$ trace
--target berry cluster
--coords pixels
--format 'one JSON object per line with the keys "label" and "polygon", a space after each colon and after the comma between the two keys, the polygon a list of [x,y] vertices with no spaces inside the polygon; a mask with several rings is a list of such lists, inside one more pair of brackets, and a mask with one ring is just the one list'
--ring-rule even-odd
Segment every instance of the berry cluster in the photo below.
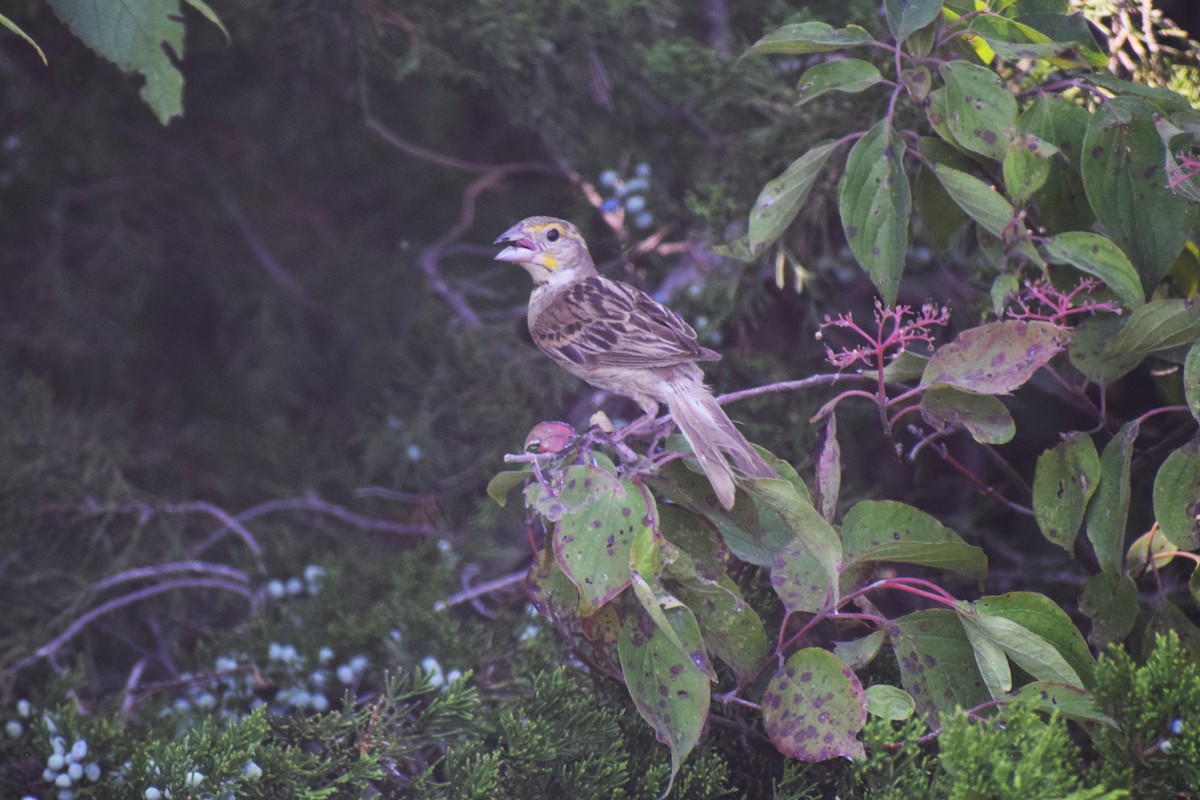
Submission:
{"label": "berry cluster", "polygon": [[622,209],[631,216],[633,225],[640,230],[647,230],[654,225],[654,216],[647,208],[646,194],[650,188],[650,179],[652,172],[650,165],[643,162],[635,166],[634,177],[625,179],[614,169],[606,170],[599,175],[598,185],[612,193],[600,206],[601,212],[607,215],[614,214]]}

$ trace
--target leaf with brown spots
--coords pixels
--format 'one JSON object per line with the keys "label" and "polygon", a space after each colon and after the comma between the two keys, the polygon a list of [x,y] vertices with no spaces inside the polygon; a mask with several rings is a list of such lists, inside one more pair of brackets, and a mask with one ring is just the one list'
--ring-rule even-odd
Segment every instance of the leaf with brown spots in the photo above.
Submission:
{"label": "leaf with brown spots", "polygon": [[975,659],[975,654],[958,615],[952,610],[939,608],[914,612],[895,620],[892,642],[901,677],[902,686],[915,700],[918,713],[930,716],[930,725],[937,725],[940,714],[953,712],[957,707],[972,708],[990,699]]}
{"label": "leaf with brown spots", "polygon": [[773,743],[783,754],[814,763],[838,757],[863,758],[866,752],[857,737],[866,721],[867,704],[862,685],[855,673],[834,654],[821,648],[807,648],[794,653],[768,684],[761,702],[765,727]]}
{"label": "leaf with brown spots", "polygon": [[693,573],[689,576],[674,575],[664,576],[664,582],[672,591],[694,614],[700,626],[705,644],[711,653],[727,664],[733,671],[740,685],[752,680],[769,655],[767,634],[761,619],[756,612],[745,600],[738,586],[726,575],[715,581],[707,580]]}
{"label": "leaf with brown spots", "polygon": [[556,492],[539,484],[529,504],[554,524],[552,547],[557,563],[580,592],[580,614],[589,616],[623,590],[629,583],[632,546],[638,532],[647,527],[648,508],[642,492],[631,482],[617,480],[613,475],[597,467],[577,466],[568,468]]}
{"label": "leaf with brown spots", "polygon": [[1076,686],[1052,681],[1034,681],[1023,686],[1011,695],[1012,702],[1031,706],[1048,714],[1057,712],[1062,718],[1079,722],[1096,722],[1116,728],[1117,724],[1111,717],[1103,713],[1090,693]]}
{"label": "leaf with brown spots", "polygon": [[1018,108],[1013,93],[993,70],[962,60],[944,62],[939,68],[946,87],[947,124],[956,142],[966,149],[1002,162],[1015,134]]}
{"label": "leaf with brown spots", "polygon": [[847,241],[853,255],[870,276],[885,304],[892,305],[895,301],[908,247],[908,226],[911,208],[910,185],[902,164],[906,147],[905,140],[882,120],[854,144],[847,158],[845,170],[838,186],[838,206]]}
{"label": "leaf with brown spots", "polygon": [[1144,289],[1149,293],[1165,276],[1184,245],[1197,218],[1197,206],[1171,191],[1167,184],[1166,167],[1167,151],[1154,125],[1154,118],[1159,112],[1151,102],[1137,97],[1119,96],[1100,104],[1090,117],[1082,147],[1081,172],[1087,199],[1109,236],[1127,255],[1137,269]]}
{"label": "leaf with brown spots", "polygon": [[1052,543],[1071,553],[1089,501],[1095,492],[1100,479],[1100,459],[1090,435],[1076,432],[1040,455],[1035,468],[1033,488],[1033,507],[1035,518],[1043,535]]}
{"label": "leaf with brown spots", "polygon": [[[704,652],[699,627],[690,611],[681,605],[662,613],[668,624],[657,623],[643,605],[626,619],[618,640],[618,654],[627,688],[640,714],[654,729],[659,740],[670,748],[672,783],[682,761],[697,743],[706,720],[711,700],[709,676],[695,661],[695,652]],[[670,784],[663,795],[670,791]]]}
{"label": "leaf with brown spots", "polygon": [[965,330],[953,341],[939,348],[929,360],[921,380],[922,385],[946,384],[968,392],[990,395],[1010,393],[1027,382],[1036,371],[1064,349],[1069,340],[1069,333],[1046,321],[1004,321],[986,324]]}
{"label": "leaf with brown spots", "polygon": [[[968,544],[953,530],[944,526],[930,514],[898,501],[861,501],[848,511],[841,526],[845,562],[842,570],[853,572],[856,566],[881,562],[905,563],[950,570],[982,580],[987,570],[987,557],[980,548]],[[851,588],[843,584],[843,592]]]}
{"label": "leaf with brown spots", "polygon": [[793,533],[793,538],[771,560],[771,582],[789,612],[800,611],[814,612],[838,600],[838,572],[842,554],[842,547],[836,531],[814,508],[810,498],[804,497],[792,482],[782,479],[760,479],[751,489],[752,497],[766,504],[781,517]]}

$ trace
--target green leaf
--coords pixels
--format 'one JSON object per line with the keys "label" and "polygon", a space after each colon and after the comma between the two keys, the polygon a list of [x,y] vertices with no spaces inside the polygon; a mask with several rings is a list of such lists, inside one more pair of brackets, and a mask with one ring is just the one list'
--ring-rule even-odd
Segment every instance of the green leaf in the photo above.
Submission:
{"label": "green leaf", "polygon": [[780,479],[756,481],[752,492],[773,508],[793,531],[793,539],[776,555],[771,564],[771,582],[789,612],[802,611],[814,612],[837,602],[839,565],[841,558],[841,543],[835,530],[815,509],[807,498],[803,498],[790,482]]}
{"label": "green leaf", "polygon": [[866,722],[867,708],[866,697],[858,677],[834,654],[821,648],[805,648],[794,653],[767,685],[761,703],[765,728],[776,748],[786,756],[810,762],[823,761],[837,757],[865,758],[865,750],[856,736]]}
{"label": "green leaf", "polygon": [[876,684],[866,688],[865,693],[868,713],[879,718],[892,721],[902,721],[911,717],[915,710],[915,701],[908,693],[897,687],[887,684]]}
{"label": "green leaf", "polygon": [[856,25],[850,25],[842,29],[836,29],[824,22],[812,21],[783,26],[764,37],[754,44],[741,57],[769,54],[803,54],[829,51],[871,44],[874,40],[866,30]]}
{"label": "green leaf", "polygon": [[797,97],[795,105],[798,107],[829,91],[838,91],[850,93],[857,93],[881,82],[883,78],[877,67],[869,62],[860,59],[846,58],[818,63],[804,72],[797,85]]}
{"label": "green leaf", "polygon": [[136,73],[144,77],[145,83],[140,93],[142,98],[163,124],[182,114],[183,77],[172,61],[184,58],[184,27],[178,0],[123,0],[118,8],[90,0],[46,0],[58,17],[89,47],[127,73]]}
{"label": "green leaf", "polygon": [[922,59],[930,54],[937,38],[938,26],[932,23],[916,31],[905,40],[904,47],[910,54],[918,59]]}
{"label": "green leaf", "polygon": [[1120,332],[1110,340],[1104,352],[1107,358],[1117,358],[1125,356],[1144,356],[1151,353],[1176,347],[1190,345],[1200,337],[1200,303],[1190,300],[1174,298],[1149,302],[1133,310]]}
{"label": "green leaf", "polygon": [[962,624],[974,651],[976,664],[992,699],[1000,699],[1012,689],[1012,672],[1005,649],[978,623],[975,615],[962,615]]}
{"label": "green leaf", "polygon": [[667,593],[661,586],[657,588],[649,583],[644,576],[634,572],[630,579],[634,597],[648,621],[656,626],[662,633],[679,651],[688,653],[692,656],[693,662],[709,679],[714,679],[715,675],[704,648],[698,648],[680,636],[677,628],[667,616],[667,609],[679,607],[686,609],[677,599]]}
{"label": "green leaf", "polygon": [[947,425],[963,426],[978,443],[1005,444],[1015,436],[1015,424],[1006,407],[993,396],[967,393],[946,385],[934,385],[923,394],[921,401],[922,418],[938,430]]}
{"label": "green leaf", "polygon": [[1117,728],[1117,723],[1111,717],[1103,713],[1090,693],[1080,687],[1054,681],[1034,681],[1023,686],[1010,697],[1013,703],[1025,705],[1050,714],[1057,713],[1063,718],[1083,723],[1098,723]]}
{"label": "green leaf", "polygon": [[587,616],[612,599],[629,584],[632,547],[638,531],[647,527],[648,509],[642,492],[631,482],[618,480],[608,472],[592,466],[573,466],[566,471],[561,488],[556,493],[545,490],[539,486],[531,505],[555,525],[552,537],[553,550],[559,565],[580,591],[582,614]]}
{"label": "green leaf", "polygon": [[1135,578],[1149,568],[1152,562],[1159,569],[1164,568],[1174,560],[1174,556],[1169,554],[1177,550],[1176,546],[1155,526],[1148,531],[1135,538],[1126,551],[1124,559],[1125,573]]}
{"label": "green leaf", "polygon": [[998,161],[1002,161],[1014,137],[1018,110],[1016,100],[1013,94],[994,71],[963,60],[943,62],[940,70],[946,89],[947,124],[956,142],[966,149]]}
{"label": "green leaf", "polygon": [[921,229],[939,251],[945,251],[951,248],[954,234],[961,228],[968,218],[937,179],[932,170],[922,167],[913,185],[913,200],[917,218]]}
{"label": "green leaf", "polygon": [[1130,499],[1130,466],[1134,443],[1139,431],[1139,421],[1133,420],[1123,426],[1104,449],[1101,458],[1101,479],[1088,507],[1086,522],[1087,535],[1093,546],[1102,571],[1110,577],[1120,574],[1125,546],[1126,528]]}
{"label": "green leaf", "polygon": [[845,642],[835,642],[833,646],[833,652],[852,669],[859,669],[871,663],[879,652],[885,640],[886,636],[884,630],[877,630],[861,638]]}
{"label": "green leaf", "polygon": [[940,15],[942,8],[942,0],[885,0],[884,7],[889,27],[897,43],[902,43],[912,34],[928,25]]}
{"label": "green leaf", "polygon": [[1099,573],[1089,577],[1084,586],[1080,601],[1080,611],[1091,620],[1092,626],[1087,639],[1094,647],[1101,648],[1115,642],[1123,641],[1131,632],[1137,620],[1139,610],[1137,588],[1130,576]]}
{"label": "green leaf", "polygon": [[1008,196],[1018,203],[1023,203],[1042,187],[1049,176],[1052,163],[1050,159],[1057,149],[1028,134],[1018,134],[1014,138],[1003,160],[1002,170],[1005,186]]}
{"label": "green leaf", "polygon": [[[626,686],[640,714],[654,729],[659,740],[669,747],[671,759],[671,785],[683,760],[698,742],[707,717],[711,700],[709,676],[693,661],[692,652],[704,651],[698,625],[687,609],[681,607],[672,610],[679,619],[673,637],[642,608],[628,618],[620,633],[617,649]],[[669,784],[664,796],[671,790]]]}
{"label": "green leaf", "polygon": [[[1089,686],[1092,682],[1095,662],[1084,638],[1064,610],[1047,596],[1031,592],[1012,592],[979,599],[972,606],[994,639],[1003,646],[1013,662],[1036,678],[1061,681],[1075,685]],[[995,619],[1002,619],[1020,626],[1023,631],[1001,625]],[[1021,649],[1014,649],[1013,644],[1021,644]],[[1043,647],[1051,652],[1042,652]]]}
{"label": "green leaf", "polygon": [[1200,549],[1200,441],[1194,440],[1171,453],[1159,468],[1153,487],[1153,503],[1155,515],[1161,532],[1177,549],[1189,551]]}
{"label": "green leaf", "polygon": [[928,364],[928,357],[920,355],[910,350],[906,350],[886,365],[884,369],[884,379],[889,382],[905,383],[919,379]]}
{"label": "green leaf", "polygon": [[190,6],[204,17],[224,34],[227,44],[232,44],[232,39],[229,32],[213,9],[203,0],[183,0]]}
{"label": "green leaf", "polygon": [[998,237],[1004,237],[1012,224],[1016,214],[1013,206],[993,188],[981,180],[967,173],[935,162],[933,169],[936,177],[954,202],[983,229]]}
{"label": "green leaf", "polygon": [[1044,184],[1036,193],[1039,212],[1049,231],[1087,230],[1093,226],[1095,218],[1086,200],[1086,195],[1079,172],[1079,162],[1083,139],[1086,133],[1089,115],[1085,109],[1056,95],[1041,93],[1018,119],[1018,129],[1052,143],[1058,150],[1057,154],[1049,159],[1050,168]]}
{"label": "green leaf", "polygon": [[912,613],[895,620],[892,641],[903,687],[915,700],[918,713],[929,716],[931,725],[937,725],[941,714],[952,714],[957,707],[972,708],[990,699],[975,659],[975,654],[957,614],[950,609],[931,609]]}
{"label": "green leaf", "polygon": [[1193,659],[1193,663],[1200,660],[1200,629],[1179,606],[1160,597],[1155,608],[1144,618],[1145,626],[1139,633],[1141,644],[1140,650],[1143,657],[1148,657],[1156,644],[1157,637],[1161,635],[1176,635],[1185,651]]}
{"label": "green leaf", "polygon": [[34,48],[40,57],[44,64],[48,65],[48,61],[44,52],[37,43],[18,26],[7,17],[0,13],[0,25],[2,25],[25,40],[28,44]]}
{"label": "green leaf", "polygon": [[1053,263],[1068,264],[1103,281],[1127,307],[1136,308],[1145,303],[1145,295],[1135,268],[1123,251],[1107,238],[1096,233],[1076,231],[1049,237],[1042,242],[1047,260]]}
{"label": "green leaf", "polygon": [[562,570],[548,549],[543,551],[539,560],[530,570],[526,580],[529,591],[530,602],[541,615],[557,622],[574,622],[584,616],[580,612],[578,590]]}
{"label": "green leaf", "polygon": [[663,546],[661,536],[656,534],[651,521],[654,513],[649,510],[643,524],[635,526],[629,550],[629,564],[632,571],[648,578],[655,578],[661,574],[663,566]]}
{"label": "green leaf", "polygon": [[1197,217],[1197,209],[1184,198],[1172,193],[1166,185],[1165,163],[1167,152],[1154,126],[1155,107],[1145,100],[1132,97],[1118,97],[1100,105],[1091,117],[1083,144],[1081,170],[1088,201],[1111,238],[1128,256],[1137,269],[1144,289],[1149,292],[1160,282],[1181,250]]}
{"label": "green leaf", "polygon": [[1126,323],[1128,319],[1113,315],[1099,315],[1086,318],[1075,327],[1069,350],[1069,359],[1072,365],[1091,381],[1103,386],[1112,384],[1142,363],[1143,355],[1137,354],[1113,358],[1105,352],[1109,344]]}
{"label": "green leaf", "polygon": [[986,324],[964,330],[955,340],[939,348],[930,359],[921,380],[922,385],[945,384],[973,393],[994,395],[1012,392],[1027,382],[1037,370],[1065,348],[1069,333],[1048,322],[1036,321],[1006,321]]}
{"label": "green leaf", "polygon": [[946,88],[943,86],[929,91],[923,103],[928,121],[935,132],[947,144],[954,142],[954,138],[947,121],[948,115],[946,100]]}
{"label": "green leaf", "polygon": [[524,483],[532,474],[532,470],[528,468],[517,470],[506,470],[495,475],[487,485],[487,494],[501,507],[506,506],[508,496],[513,488]]}
{"label": "green leaf", "polygon": [[932,88],[932,74],[927,66],[920,64],[914,67],[903,69],[901,73],[901,81],[914,101],[921,104],[927,98]]}
{"label": "green leaf", "polygon": [[989,290],[992,312],[998,317],[1002,317],[1005,307],[1020,294],[1020,278],[1016,273],[1006,272],[996,275]]}
{"label": "green leaf", "polygon": [[1145,99],[1165,112],[1192,111],[1190,100],[1179,93],[1166,89],[1121,79],[1107,72],[1095,72],[1080,75],[1081,79],[1121,96]]}
{"label": "green leaf", "polygon": [[728,548],[721,539],[718,531],[711,521],[693,512],[674,504],[664,504],[657,508],[659,519],[659,530],[663,538],[686,554],[698,575],[708,580],[716,580],[725,575],[730,553]]}
{"label": "green leaf", "polygon": [[911,203],[910,186],[902,164],[905,147],[904,140],[886,127],[886,120],[881,120],[856,143],[851,150],[838,189],[839,210],[849,246],[859,264],[867,271],[886,305],[894,305],[908,243],[907,230]]}
{"label": "green leaf", "polygon": [[811,149],[798,158],[780,175],[766,184],[757,198],[749,220],[749,243],[752,253],[758,253],[779,238],[798,213],[822,168],[838,144],[825,142]]}
{"label": "green leaf", "polygon": [[1048,540],[1071,553],[1089,501],[1095,492],[1101,476],[1100,459],[1091,437],[1086,434],[1074,433],[1054,447],[1046,450],[1038,458],[1035,470],[1033,488],[1033,509],[1039,528]]}
{"label": "green leaf", "polygon": [[1084,57],[1096,59],[1098,68],[1107,64],[1107,55],[1095,37],[1091,23],[1080,13],[1074,13],[1069,0],[1019,0],[1005,15],[1011,16],[1026,34],[1034,37],[1043,36],[1057,42],[1075,42],[1088,52]]}
{"label": "green leaf", "polygon": [[1183,379],[1184,392],[1187,404],[1192,415],[1196,420],[1200,422],[1200,340],[1190,348],[1184,360]]}
{"label": "green leaf", "polygon": [[669,582],[672,593],[694,613],[708,650],[727,664],[733,672],[739,684],[743,686],[755,677],[769,656],[767,635],[760,617],[745,601],[738,586],[727,575],[715,582],[703,579],[698,576],[682,579],[673,576]]}
{"label": "green leaf", "polygon": [[1064,69],[1079,67],[1103,67],[1106,62],[1105,56],[1098,49],[1085,28],[1081,32],[1082,36],[1072,36],[1073,31],[1056,32],[1064,36],[1064,40],[1056,41],[1046,33],[1028,24],[996,15],[983,15],[973,19],[970,28],[971,32],[985,40],[993,52],[1000,57],[1012,60],[1031,59],[1040,59]]}
{"label": "green leaf", "polygon": [[779,515],[756,498],[751,502],[738,502],[728,512],[717,502],[710,483],[704,475],[688,469],[680,459],[666,464],[646,480],[654,489],[670,500],[695,512],[716,526],[724,543],[735,556],[744,561],[761,566],[769,565],[775,557],[794,537],[793,531]]}
{"label": "green leaf", "polygon": [[815,613],[832,606],[838,593],[836,579],[831,580],[828,571],[819,561],[808,545],[801,539],[795,538],[778,553],[771,565],[770,576],[771,584],[787,613]]}
{"label": "green leaf", "polygon": [[860,502],[848,511],[842,524],[842,536],[846,568],[860,564],[878,562],[892,562],[913,564],[949,570],[968,575],[981,581],[986,574],[987,558],[980,548],[967,544],[957,533],[941,524],[936,518],[912,506],[896,501],[867,501]]}

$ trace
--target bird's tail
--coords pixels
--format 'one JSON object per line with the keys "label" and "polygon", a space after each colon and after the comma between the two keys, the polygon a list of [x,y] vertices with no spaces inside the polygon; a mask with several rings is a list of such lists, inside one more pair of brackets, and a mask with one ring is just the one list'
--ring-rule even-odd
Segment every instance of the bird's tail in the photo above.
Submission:
{"label": "bird's tail", "polygon": [[670,383],[667,401],[668,409],[697,458],[723,507],[729,509],[733,507],[736,487],[734,473],[747,478],[763,478],[778,477],[775,472],[742,435],[702,383],[689,380]]}

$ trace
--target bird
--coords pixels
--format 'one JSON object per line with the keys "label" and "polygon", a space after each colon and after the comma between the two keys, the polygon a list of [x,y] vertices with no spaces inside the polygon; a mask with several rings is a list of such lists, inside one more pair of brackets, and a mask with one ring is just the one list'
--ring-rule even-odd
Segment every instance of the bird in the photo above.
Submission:
{"label": "bird", "polygon": [[494,241],[505,246],[494,259],[521,265],[534,280],[528,311],[528,329],[537,347],[568,372],[596,387],[634,400],[646,417],[631,424],[631,428],[654,420],[664,404],[695,455],[723,508],[733,508],[738,478],[778,478],[774,469],[758,454],[721,408],[703,381],[703,373],[697,362],[717,362],[722,355],[699,344],[695,330],[674,312],[637,287],[599,274],[581,231],[569,221],[547,216],[534,216],[520,221]]}

